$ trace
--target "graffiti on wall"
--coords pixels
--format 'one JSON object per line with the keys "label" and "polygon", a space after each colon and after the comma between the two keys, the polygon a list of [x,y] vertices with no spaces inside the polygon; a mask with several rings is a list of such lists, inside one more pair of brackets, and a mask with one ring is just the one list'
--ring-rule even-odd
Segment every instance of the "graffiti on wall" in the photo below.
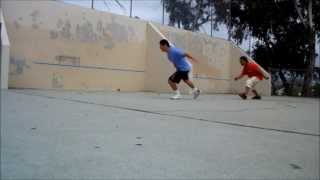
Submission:
{"label": "graffiti on wall", "polygon": [[137,34],[135,30],[132,26],[124,24],[117,23],[116,18],[111,18],[111,21],[105,21],[99,20],[95,23],[94,21],[86,19],[85,13],[83,17],[80,22],[75,22],[70,20],[66,18],[59,18],[56,24],[56,29],[49,31],[49,35],[51,39],[56,39],[60,38],[72,40],[78,40],[82,42],[89,43],[95,43],[99,41],[104,43],[104,49],[112,49],[118,43],[128,43],[131,39],[135,38]]}
{"label": "graffiti on wall", "polygon": [[59,55],[55,57],[55,59],[59,65],[70,65],[78,67],[80,66],[80,57],[73,56],[63,55]]}
{"label": "graffiti on wall", "polygon": [[60,89],[64,87],[63,80],[63,76],[57,73],[53,73],[52,78],[52,88]]}
{"label": "graffiti on wall", "polygon": [[24,73],[25,69],[26,68],[30,68],[30,66],[26,64],[26,59],[13,58],[13,56],[10,60],[10,75],[22,75]]}

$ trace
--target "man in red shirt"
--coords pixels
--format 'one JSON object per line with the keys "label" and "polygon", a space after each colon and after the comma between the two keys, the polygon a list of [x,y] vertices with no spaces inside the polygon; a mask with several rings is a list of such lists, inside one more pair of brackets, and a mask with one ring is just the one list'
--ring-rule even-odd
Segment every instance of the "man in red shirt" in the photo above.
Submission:
{"label": "man in red shirt", "polygon": [[246,99],[248,94],[251,89],[254,95],[255,96],[251,99],[261,99],[261,97],[258,93],[254,88],[263,78],[268,79],[270,78],[266,76],[265,76],[263,72],[259,66],[255,63],[251,62],[250,63],[246,56],[241,56],[240,59],[240,63],[243,67],[242,73],[238,76],[233,79],[237,80],[240,79],[244,76],[247,75],[249,78],[246,82],[245,92],[244,93],[240,93],[239,95],[242,99]]}

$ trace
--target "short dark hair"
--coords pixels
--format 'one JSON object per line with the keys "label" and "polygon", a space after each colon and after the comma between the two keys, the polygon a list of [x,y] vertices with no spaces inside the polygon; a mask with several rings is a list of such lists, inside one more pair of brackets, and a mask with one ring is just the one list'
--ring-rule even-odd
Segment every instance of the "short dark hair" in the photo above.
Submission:
{"label": "short dark hair", "polygon": [[242,56],[241,55],[240,60],[244,60],[244,61],[248,62],[248,58],[246,56]]}
{"label": "short dark hair", "polygon": [[165,39],[162,39],[160,42],[161,45],[165,45],[169,47],[170,47],[170,46],[169,42]]}

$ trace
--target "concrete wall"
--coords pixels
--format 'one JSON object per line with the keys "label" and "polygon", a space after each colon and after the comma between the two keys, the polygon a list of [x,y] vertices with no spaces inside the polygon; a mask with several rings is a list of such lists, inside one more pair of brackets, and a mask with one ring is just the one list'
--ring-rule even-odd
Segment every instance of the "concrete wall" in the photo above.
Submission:
{"label": "concrete wall", "polygon": [[[200,64],[193,64],[193,79],[196,85],[205,93],[235,93],[242,92],[244,89],[246,78],[242,78],[242,80],[236,81],[233,80],[235,76],[239,75],[242,69],[242,67],[239,62],[239,57],[244,55],[250,57],[238,47],[226,40],[218,38],[212,38],[203,34],[199,34],[166,26],[157,25],[158,29],[160,29],[161,33],[177,46],[190,53],[199,60]],[[257,85],[256,89],[263,95],[271,95],[271,79],[267,80],[264,80]],[[264,69],[264,74],[270,77],[270,75]],[[157,65],[163,69],[169,69],[161,65]],[[185,91],[186,86],[182,86]],[[249,59],[253,62],[255,60]]]}
{"label": "concrete wall", "polygon": [[[167,79],[175,70],[167,58],[166,54],[161,52],[159,48],[159,41],[164,38],[168,39],[172,44],[190,53],[201,62],[193,65],[192,78],[197,86],[205,93],[232,93],[243,89],[244,82],[233,82],[233,77],[241,71],[238,58],[244,53],[237,47],[225,40],[161,25],[155,25],[139,20],[131,19],[127,17],[101,12],[53,1],[37,1],[27,0],[25,1],[3,1],[4,13],[11,43],[10,62],[9,86],[15,88],[63,89],[100,90],[148,91],[165,92],[171,91],[167,83]],[[270,95],[270,81],[265,81],[258,86],[264,94]],[[185,93],[189,93],[189,88],[183,83],[178,86]]]}
{"label": "concrete wall", "polygon": [[1,42],[0,63],[0,89],[8,89],[8,83],[9,75],[8,77],[9,69],[10,50],[10,45],[9,38],[7,33],[6,24],[4,23],[3,12],[2,8],[0,8],[0,14],[1,30],[0,34],[1,38]]}
{"label": "concrete wall", "polygon": [[[230,44],[231,46],[230,66],[231,70],[230,74],[232,78],[233,77],[237,76],[241,73],[242,69],[242,66],[240,65],[239,58],[241,56],[245,56],[249,57],[247,54],[238,47],[232,44]],[[259,83],[256,87],[257,91],[263,95],[271,96],[271,79],[268,80],[264,80]],[[244,90],[245,82],[247,78],[242,78],[241,80],[235,81],[231,81],[230,80],[232,93],[239,92],[243,92]],[[271,77],[268,72],[267,73],[264,69],[264,74],[269,77],[271,78]],[[256,62],[254,60],[250,59],[250,61]]]}
{"label": "concrete wall", "polygon": [[146,60],[147,58],[146,67],[145,88],[143,88],[147,91],[166,92],[170,91],[170,89],[167,81],[169,76],[174,72],[175,72],[175,69],[168,60],[166,56],[166,53],[161,52],[159,46],[159,41],[162,39],[166,38],[153,24],[149,23],[148,22],[147,29],[147,49]]}
{"label": "concrete wall", "polygon": [[[160,32],[157,26],[150,23],[148,23],[147,28],[147,41],[148,39],[147,48],[147,53],[146,58],[147,56],[146,70],[145,89],[146,91],[165,92],[172,91],[168,84],[168,79],[176,70],[172,64],[167,58],[167,54],[161,51],[159,47],[159,41],[162,39],[168,39],[170,44],[172,44],[171,39],[166,37],[162,32]],[[179,90],[183,93],[190,93],[190,88],[186,84],[182,83],[179,86]],[[191,77],[192,79],[192,73],[190,73]]]}
{"label": "concrete wall", "polygon": [[146,45],[146,23],[142,21],[127,18],[123,16],[119,16],[66,4],[60,2],[38,1],[3,1],[4,13],[10,39],[12,43],[12,49],[10,57],[10,77],[9,86],[16,88],[64,89],[112,90],[118,89],[132,91],[138,91],[143,90],[144,80]]}
{"label": "concrete wall", "polygon": [[197,64],[193,64],[193,79],[196,85],[200,87],[203,92],[210,93],[230,93],[230,78],[231,80],[230,71],[230,43],[225,40],[216,38],[212,38],[206,35],[202,34],[193,33],[189,31],[180,30],[170,27],[157,25],[162,33],[178,47],[181,48],[195,57],[200,62]]}

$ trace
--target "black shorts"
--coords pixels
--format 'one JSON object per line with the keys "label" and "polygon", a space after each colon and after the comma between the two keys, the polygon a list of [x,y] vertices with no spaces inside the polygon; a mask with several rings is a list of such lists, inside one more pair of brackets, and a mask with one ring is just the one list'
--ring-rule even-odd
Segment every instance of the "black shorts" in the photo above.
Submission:
{"label": "black shorts", "polygon": [[173,82],[178,83],[182,80],[180,79],[185,80],[189,80],[189,75],[188,77],[189,71],[177,71],[169,77],[169,80]]}

